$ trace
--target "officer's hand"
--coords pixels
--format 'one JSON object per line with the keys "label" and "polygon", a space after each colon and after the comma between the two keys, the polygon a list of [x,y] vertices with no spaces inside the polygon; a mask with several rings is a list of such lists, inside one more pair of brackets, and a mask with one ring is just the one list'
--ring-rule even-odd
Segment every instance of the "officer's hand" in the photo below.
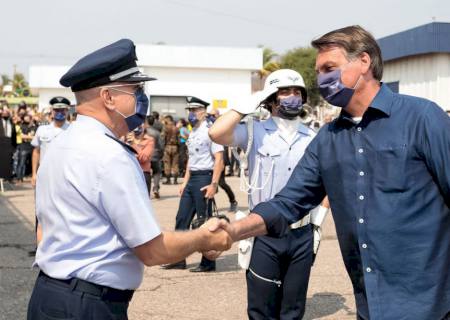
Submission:
{"label": "officer's hand", "polygon": [[258,91],[253,94],[248,96],[243,99],[236,105],[232,107],[232,109],[243,115],[251,114],[251,113],[255,112],[259,105],[260,105],[263,95],[262,91]]}
{"label": "officer's hand", "polygon": [[209,256],[213,258],[217,258],[223,250],[224,251],[230,249],[233,242],[232,237],[224,229],[220,227],[223,223],[228,223],[226,220],[214,218],[210,218],[206,223],[202,225],[201,229],[203,229],[206,233],[207,242],[205,248],[204,252]]}
{"label": "officer's hand", "polygon": [[215,184],[212,184],[205,186],[200,189],[201,191],[205,191],[205,198],[212,199],[217,192],[217,185]]}
{"label": "officer's hand", "polygon": [[186,186],[186,182],[183,182],[180,187],[179,190],[179,196],[181,197],[183,193]]}
{"label": "officer's hand", "polygon": [[32,187],[35,188],[36,186],[36,175],[32,175],[31,182]]}

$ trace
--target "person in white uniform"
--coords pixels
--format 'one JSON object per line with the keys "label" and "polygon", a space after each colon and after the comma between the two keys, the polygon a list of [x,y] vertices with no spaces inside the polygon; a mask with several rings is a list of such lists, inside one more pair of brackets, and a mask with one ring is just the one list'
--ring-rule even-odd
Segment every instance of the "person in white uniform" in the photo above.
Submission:
{"label": "person in white uniform", "polygon": [[210,232],[210,223],[217,223],[214,218],[203,228],[187,232],[162,232],[156,219],[148,195],[143,174],[132,148],[118,139],[142,124],[147,113],[149,100],[144,91],[144,81],[155,80],[139,71],[136,62],[135,46],[131,40],[123,39],[90,54],[78,61],[60,80],[61,85],[72,88],[77,101],[77,121],[53,140],[39,169],[36,187],[36,213],[44,234],[37,250],[35,264],[41,269],[28,306],[28,319],[127,319],[127,308],[134,291],[142,281],[144,267],[177,261],[197,251],[223,250],[231,247],[231,238],[224,232]]}
{"label": "person in white uniform", "polygon": [[[300,118],[303,103],[308,99],[303,77],[297,72],[289,69],[281,69],[270,74],[265,81],[264,89],[255,95],[258,100],[253,104],[233,109],[216,120],[209,133],[213,141],[222,144],[241,148],[247,154],[249,167],[249,182],[245,182],[248,187],[250,212],[257,204],[272,199],[287,183],[295,167],[304,154],[305,150],[314,137],[315,132],[301,123]],[[301,319],[304,314],[310,271],[313,261],[313,226],[308,214],[305,218],[292,224],[289,233],[281,238],[262,236],[255,238],[249,266],[246,273],[248,305],[248,318],[253,319]],[[271,112],[271,117],[263,122],[255,120],[248,123],[239,123],[244,115],[254,112],[257,106],[263,106]],[[250,149],[246,151],[250,134],[252,141]],[[245,179],[243,172],[240,177]],[[313,223],[320,225],[317,220]]]}
{"label": "person in white uniform", "polygon": [[37,170],[41,161],[43,160],[47,149],[50,144],[55,137],[68,128],[70,124],[66,121],[68,108],[70,107],[70,102],[67,98],[60,96],[52,98],[49,102],[51,109],[51,113],[53,121],[49,124],[39,126],[30,144],[34,147],[32,155],[32,178],[31,182],[34,187],[36,183]]}
{"label": "person in white uniform", "polygon": [[[211,141],[208,135],[209,123],[207,116],[206,110],[208,103],[196,97],[186,97],[187,103],[186,109],[189,110],[188,119],[192,127],[192,130],[187,141],[187,145],[189,157],[187,163],[185,176],[180,191],[181,198],[176,218],[175,230],[188,230],[195,214],[200,219],[205,219],[212,215],[212,200],[217,192],[218,183],[223,169],[223,146],[217,144]],[[199,266],[189,270],[192,272],[209,272],[217,270],[215,261],[203,256]],[[186,262],[184,259],[175,263],[163,266],[166,269],[186,269]]]}

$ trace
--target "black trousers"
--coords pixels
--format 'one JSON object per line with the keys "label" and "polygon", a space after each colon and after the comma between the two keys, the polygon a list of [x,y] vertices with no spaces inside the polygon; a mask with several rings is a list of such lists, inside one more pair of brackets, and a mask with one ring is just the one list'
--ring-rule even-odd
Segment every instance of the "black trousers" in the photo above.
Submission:
{"label": "black trousers", "polygon": [[[212,176],[212,171],[204,171],[200,172],[192,172],[185,188],[182,194],[176,218],[175,230],[186,230],[190,229],[190,226],[195,214],[197,214],[197,217],[211,216],[212,212],[212,205],[210,201],[207,209],[207,202],[204,196],[204,192],[199,189],[210,184],[211,184]],[[214,266],[216,263],[202,256],[201,266]]]}
{"label": "black trousers", "polygon": [[43,320],[60,319],[83,320],[124,320],[128,319],[127,313],[129,302],[115,302],[104,300],[100,297],[79,291],[74,290],[69,286],[51,281],[40,275],[36,281],[31,298],[29,302],[27,320]]}
{"label": "black trousers", "polygon": [[225,170],[223,170],[219,179],[218,183],[221,188],[225,191],[228,197],[230,204],[235,202],[236,201],[235,196],[230,186],[226,183],[225,178]]}
{"label": "black trousers", "polygon": [[[305,312],[306,297],[313,255],[313,233],[311,224],[291,231],[283,238],[273,238],[265,236],[257,237],[256,236],[249,269],[246,274],[248,302],[248,317],[253,320],[258,319],[264,320],[269,319],[293,320],[301,319]],[[279,284],[265,280],[261,278],[279,281]]]}

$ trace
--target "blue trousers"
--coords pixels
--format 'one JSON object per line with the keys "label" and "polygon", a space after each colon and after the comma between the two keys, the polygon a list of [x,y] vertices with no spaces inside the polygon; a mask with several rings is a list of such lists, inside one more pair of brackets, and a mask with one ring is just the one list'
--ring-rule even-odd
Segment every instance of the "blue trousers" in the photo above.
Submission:
{"label": "blue trousers", "polygon": [[[199,190],[203,187],[211,184],[212,176],[212,171],[193,171],[182,194],[176,218],[175,230],[186,230],[190,229],[190,226],[195,214],[199,217],[211,216],[212,210],[212,204],[209,200],[209,205],[204,195],[204,191]],[[202,257],[201,266],[214,266],[215,262]]]}
{"label": "blue trousers", "polygon": [[71,319],[76,320],[128,320],[127,311],[129,302],[113,302],[104,300],[99,297],[85,293],[73,290],[65,286],[56,284],[47,280],[43,277],[39,276],[36,281],[28,307],[28,311],[27,320]]}
{"label": "blue trousers", "polygon": [[[313,233],[311,224],[291,231],[282,238],[274,238],[266,236],[256,237],[255,240],[249,269],[246,274],[248,303],[248,313],[249,319],[280,319],[284,320],[291,319],[301,319],[305,312],[306,297],[313,255]],[[271,282],[261,278],[276,281]]]}

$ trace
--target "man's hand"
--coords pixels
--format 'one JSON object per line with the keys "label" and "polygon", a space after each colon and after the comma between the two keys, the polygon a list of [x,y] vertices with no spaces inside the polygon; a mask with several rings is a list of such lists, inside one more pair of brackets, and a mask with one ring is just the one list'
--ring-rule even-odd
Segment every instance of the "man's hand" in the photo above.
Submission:
{"label": "man's hand", "polygon": [[217,255],[216,258],[220,255],[221,252],[230,249],[233,242],[233,240],[229,233],[222,227],[222,223],[228,224],[228,222],[222,219],[212,218],[202,225],[203,226],[199,229],[203,229],[205,233],[207,241],[204,252],[216,252]]}
{"label": "man's hand", "polygon": [[183,181],[183,182],[180,187],[179,190],[179,196],[181,197],[183,193],[187,183],[187,181]]}
{"label": "man's hand", "polygon": [[217,192],[217,185],[216,183],[212,183],[209,185],[205,186],[200,189],[202,191],[206,191],[205,194],[205,198],[212,199]]}
{"label": "man's hand", "polygon": [[36,175],[32,175],[31,182],[32,187],[35,188],[36,186]]}

